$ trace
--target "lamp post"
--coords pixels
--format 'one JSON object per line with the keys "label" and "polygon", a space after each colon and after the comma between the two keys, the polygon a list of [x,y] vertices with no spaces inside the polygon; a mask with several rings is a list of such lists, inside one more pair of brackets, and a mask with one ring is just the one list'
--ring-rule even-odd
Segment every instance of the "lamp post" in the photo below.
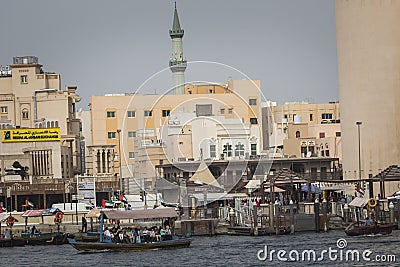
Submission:
{"label": "lamp post", "polygon": [[119,157],[119,168],[120,176],[119,174],[120,178],[120,193],[121,195],[123,190],[122,177],[122,169],[121,152],[121,147],[120,136],[121,130],[119,129],[117,129],[118,137],[118,145],[119,153],[118,151]]}
{"label": "lamp post", "polygon": [[[358,130],[358,170],[360,183],[360,187],[362,186],[361,181],[361,151],[360,134],[360,127],[362,124],[362,122],[361,121],[357,121],[356,123]],[[360,194],[361,196],[361,193]]]}

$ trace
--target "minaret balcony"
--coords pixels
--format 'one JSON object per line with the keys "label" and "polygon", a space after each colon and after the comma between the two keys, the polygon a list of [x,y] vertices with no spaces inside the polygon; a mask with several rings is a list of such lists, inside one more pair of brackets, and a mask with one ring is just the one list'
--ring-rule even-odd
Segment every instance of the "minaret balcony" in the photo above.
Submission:
{"label": "minaret balcony", "polygon": [[169,66],[172,67],[182,67],[186,68],[187,66],[187,61],[185,60],[170,60],[169,62]]}

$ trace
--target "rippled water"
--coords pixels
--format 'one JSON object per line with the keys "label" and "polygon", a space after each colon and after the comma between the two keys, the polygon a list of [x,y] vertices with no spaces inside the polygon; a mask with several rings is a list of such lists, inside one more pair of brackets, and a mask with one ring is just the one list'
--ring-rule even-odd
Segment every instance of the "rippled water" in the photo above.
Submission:
{"label": "rippled water", "polygon": [[[326,266],[400,266],[400,231],[395,231],[392,235],[375,237],[348,237],[341,231],[332,231],[327,233],[298,233],[294,235],[253,237],[239,236],[195,237],[190,248],[182,249],[139,252],[124,252],[116,253],[110,252],[86,254],[80,253],[69,245],[57,246],[29,246],[17,248],[0,248],[0,266],[268,266],[311,266],[315,265]],[[272,262],[267,259],[261,262],[257,257],[257,252],[267,245],[269,250],[284,250],[288,253],[292,250],[300,251],[314,249],[317,253],[329,248],[338,249],[336,241],[343,237],[347,242],[347,246],[341,251],[352,250],[363,251],[367,249],[373,251],[369,258],[374,259],[376,255],[396,255],[396,262],[383,263],[362,261],[358,262],[341,260],[331,261],[326,254],[323,262],[304,261],[298,262],[284,262],[278,261],[275,254]]]}

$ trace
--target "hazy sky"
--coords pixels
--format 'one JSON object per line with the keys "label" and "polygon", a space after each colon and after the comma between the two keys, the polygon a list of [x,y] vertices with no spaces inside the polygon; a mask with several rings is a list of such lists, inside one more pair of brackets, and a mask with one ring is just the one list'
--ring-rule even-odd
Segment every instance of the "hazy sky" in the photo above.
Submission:
{"label": "hazy sky", "polygon": [[[95,0],[41,1],[3,1],[0,10],[1,25],[0,30],[1,42],[0,65],[12,64],[12,56],[36,55],[46,71],[61,73],[62,87],[76,84],[82,100],[79,106],[87,110],[90,96],[111,93],[135,92],[142,85],[141,93],[163,93],[172,86],[171,72],[167,69],[144,83],[152,75],[166,68],[171,54],[171,40],[168,32],[172,24],[174,3],[168,0],[127,0],[111,1]],[[186,71],[186,81],[203,81],[224,82],[230,77],[237,79],[249,78],[261,80],[262,90],[266,98],[281,103],[288,101],[308,101],[314,103],[321,103],[338,100],[338,90],[334,0],[276,0],[252,1],[226,0],[216,1],[206,0],[198,1],[180,0],[177,4],[181,26],[185,30],[184,43],[184,56],[189,61],[207,61],[219,63],[190,63]]]}

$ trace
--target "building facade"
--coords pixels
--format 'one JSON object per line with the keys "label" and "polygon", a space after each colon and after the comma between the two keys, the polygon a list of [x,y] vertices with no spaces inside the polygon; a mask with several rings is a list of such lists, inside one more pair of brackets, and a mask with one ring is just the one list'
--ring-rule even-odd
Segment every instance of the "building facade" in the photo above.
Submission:
{"label": "building facade", "polygon": [[[400,2],[388,0],[372,0],[368,1],[360,0],[349,1],[343,0],[336,0],[336,24],[338,59],[339,92],[341,107],[341,117],[344,178],[351,179],[366,178],[377,175],[389,166],[400,164],[400,122],[399,118],[400,84],[399,74],[400,68],[399,54],[400,50],[400,37],[398,25],[400,21]],[[400,182],[386,183],[386,196],[399,190]],[[379,192],[378,187],[374,189],[374,196]],[[361,159],[358,151],[360,141]]]}
{"label": "building facade", "polygon": [[[37,57],[31,56],[14,57],[13,63],[8,66],[5,72],[3,66],[0,75],[0,126],[3,130],[0,159],[1,171],[1,181],[5,183],[2,189],[2,196],[5,203],[7,190],[14,191],[11,203],[15,209],[21,209],[20,204],[26,200],[18,197],[20,195],[30,195],[39,206],[45,207],[46,203],[54,201],[58,197],[45,196],[60,193],[61,200],[65,181],[73,178],[82,172],[81,165],[81,153],[80,148],[81,144],[80,121],[76,116],[75,104],[81,100],[76,93],[77,86],[69,86],[65,89],[61,89],[60,74],[44,71]],[[9,134],[22,136],[29,133],[32,141],[24,142],[20,139],[11,140]],[[44,135],[44,139],[34,139],[44,133],[54,133],[56,138],[46,138],[50,135]],[[12,175],[18,173],[24,175]]]}

